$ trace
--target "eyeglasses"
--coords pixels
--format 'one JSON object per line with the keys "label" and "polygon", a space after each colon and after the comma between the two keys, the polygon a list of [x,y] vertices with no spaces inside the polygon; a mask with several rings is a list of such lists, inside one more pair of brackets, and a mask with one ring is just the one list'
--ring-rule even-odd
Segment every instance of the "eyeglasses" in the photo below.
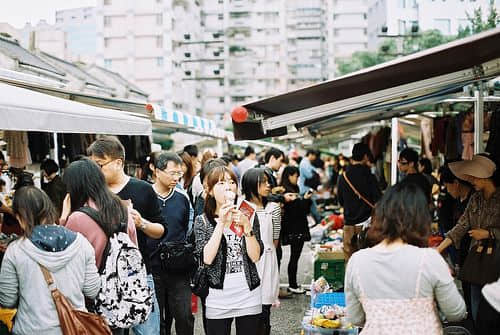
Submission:
{"label": "eyeglasses", "polygon": [[184,176],[184,172],[178,171],[165,171],[160,169],[158,169],[162,172],[172,177],[182,178]]}
{"label": "eyeglasses", "polygon": [[111,161],[103,162],[105,163],[95,161],[95,162],[101,169],[114,161],[116,160],[109,160]]}
{"label": "eyeglasses", "polygon": [[407,161],[403,161],[399,160],[398,163],[402,165],[406,165],[410,163]]}

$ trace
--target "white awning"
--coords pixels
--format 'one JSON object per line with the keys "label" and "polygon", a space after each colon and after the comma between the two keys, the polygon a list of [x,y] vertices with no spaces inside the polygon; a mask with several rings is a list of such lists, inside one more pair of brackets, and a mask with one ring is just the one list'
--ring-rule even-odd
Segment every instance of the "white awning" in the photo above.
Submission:
{"label": "white awning", "polygon": [[12,130],[35,131],[65,133],[84,133],[118,135],[151,135],[153,130],[150,119],[132,116],[122,111],[96,107],[13,86],[0,83],[0,130]]}

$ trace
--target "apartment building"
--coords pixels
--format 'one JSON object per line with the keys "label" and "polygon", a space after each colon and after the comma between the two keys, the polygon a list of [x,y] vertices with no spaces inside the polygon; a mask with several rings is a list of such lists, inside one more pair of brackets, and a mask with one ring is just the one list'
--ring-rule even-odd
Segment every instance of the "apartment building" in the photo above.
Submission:
{"label": "apartment building", "polygon": [[152,103],[159,103],[170,109],[174,108],[174,84],[176,80],[174,76],[174,48],[176,31],[180,29],[187,29],[191,30],[196,27],[196,22],[200,20],[197,14],[198,1],[178,0],[171,1],[161,0],[143,0],[139,1],[119,0],[99,0],[96,11],[97,23],[97,46],[96,63],[100,66],[120,74],[150,94],[149,98]]}
{"label": "apartment building", "polygon": [[309,1],[297,0],[289,0],[286,5],[287,7],[287,55],[288,75],[287,90],[297,89],[306,86],[328,79],[328,42],[327,38],[328,34],[327,29],[328,1],[322,0],[313,0]]}
{"label": "apartment building", "polygon": [[354,52],[367,50],[368,46],[368,22],[367,18],[368,0],[332,0],[328,2],[327,16],[328,32],[327,36],[328,44],[328,70],[329,78],[335,77],[337,70],[337,60],[350,57]]}
{"label": "apartment building", "polygon": [[[464,28],[470,24],[467,18],[467,13],[472,14],[476,8],[481,7],[485,16],[488,11],[490,0],[370,0],[368,6],[368,49],[375,50],[384,38],[384,35],[391,36],[403,36],[405,35],[433,29],[439,30],[442,34],[450,36],[455,35],[459,32],[460,27]],[[500,1],[496,0],[495,3],[498,9],[500,5]]]}
{"label": "apartment building", "polygon": [[96,7],[83,7],[73,9],[57,11],[55,14],[55,28],[65,33],[66,41],[66,47],[69,57],[66,57],[66,60],[83,62],[88,63],[92,63],[95,61],[95,57],[97,44],[97,28]]}

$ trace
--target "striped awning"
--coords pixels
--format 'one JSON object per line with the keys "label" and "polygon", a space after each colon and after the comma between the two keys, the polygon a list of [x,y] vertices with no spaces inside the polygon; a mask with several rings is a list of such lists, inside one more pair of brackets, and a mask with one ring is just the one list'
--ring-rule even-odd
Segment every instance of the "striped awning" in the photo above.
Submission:
{"label": "striped awning", "polygon": [[221,139],[226,139],[228,136],[232,138],[232,133],[218,127],[215,121],[204,118],[194,115],[192,115],[178,111],[165,109],[163,106],[157,105],[153,105],[154,113],[156,119],[177,125],[179,126],[178,130],[184,132]]}

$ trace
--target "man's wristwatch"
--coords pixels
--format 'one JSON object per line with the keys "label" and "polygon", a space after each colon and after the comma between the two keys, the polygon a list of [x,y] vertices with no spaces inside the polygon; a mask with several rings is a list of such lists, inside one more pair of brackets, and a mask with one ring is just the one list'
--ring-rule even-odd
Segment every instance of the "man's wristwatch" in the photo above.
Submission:
{"label": "man's wristwatch", "polygon": [[250,237],[254,236],[254,234],[253,230],[251,230],[247,233],[244,233],[245,238],[246,237]]}
{"label": "man's wristwatch", "polygon": [[143,221],[142,221],[139,227],[140,230],[143,231],[144,231],[147,225],[147,223]]}

